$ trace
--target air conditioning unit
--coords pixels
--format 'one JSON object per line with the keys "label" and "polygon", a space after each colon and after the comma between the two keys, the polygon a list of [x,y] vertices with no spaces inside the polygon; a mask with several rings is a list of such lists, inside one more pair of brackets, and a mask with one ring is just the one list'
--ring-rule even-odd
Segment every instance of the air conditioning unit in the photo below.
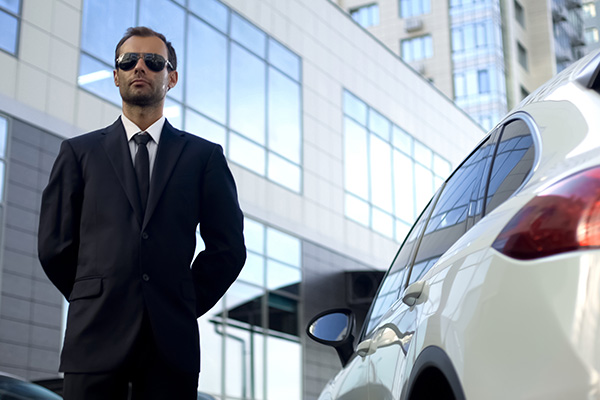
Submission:
{"label": "air conditioning unit", "polygon": [[405,20],[405,31],[409,33],[417,31],[423,28],[423,21],[421,18],[417,18],[413,17],[414,18],[409,18]]}

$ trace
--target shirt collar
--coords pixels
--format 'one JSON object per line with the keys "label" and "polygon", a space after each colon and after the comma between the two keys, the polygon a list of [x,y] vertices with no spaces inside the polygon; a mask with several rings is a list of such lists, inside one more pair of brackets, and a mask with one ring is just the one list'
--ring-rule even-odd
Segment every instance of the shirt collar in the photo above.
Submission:
{"label": "shirt collar", "polygon": [[[161,133],[165,123],[166,119],[163,115],[158,120],[145,130],[151,137],[156,144],[158,144],[160,139]],[[134,135],[142,131],[136,124],[129,119],[123,114],[121,114],[121,119],[127,136],[127,140],[130,141]]]}

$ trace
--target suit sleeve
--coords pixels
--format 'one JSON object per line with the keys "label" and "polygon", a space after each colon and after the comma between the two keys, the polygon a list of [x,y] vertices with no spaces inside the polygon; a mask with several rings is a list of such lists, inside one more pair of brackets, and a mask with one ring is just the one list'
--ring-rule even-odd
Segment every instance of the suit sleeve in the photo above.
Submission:
{"label": "suit sleeve", "polygon": [[48,184],[43,193],[42,198],[38,235],[38,254],[43,269],[50,280],[64,296],[68,299],[74,283],[77,265],[79,241],[79,228],[83,195],[83,181],[80,169],[72,147],[68,141],[64,141],[51,172]]}
{"label": "suit sleeve", "polygon": [[243,215],[239,205],[235,183],[220,146],[215,146],[208,162],[204,178],[204,185],[202,189],[202,199],[200,225],[200,232],[206,246],[205,250],[197,256],[192,265],[192,269],[196,290],[196,311],[198,318],[212,308],[225,293],[238,276],[245,262],[246,256],[246,251],[243,234]]}

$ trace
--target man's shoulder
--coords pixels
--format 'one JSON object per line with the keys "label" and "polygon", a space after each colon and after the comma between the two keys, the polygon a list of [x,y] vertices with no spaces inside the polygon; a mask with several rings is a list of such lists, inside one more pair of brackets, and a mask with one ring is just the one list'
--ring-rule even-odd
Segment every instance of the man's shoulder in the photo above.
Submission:
{"label": "man's shoulder", "polygon": [[100,139],[108,133],[120,128],[124,129],[122,124],[118,118],[114,123],[108,126],[92,131],[81,134],[65,140],[66,141],[73,145],[82,145],[96,141]]}
{"label": "man's shoulder", "polygon": [[180,130],[170,125],[169,128],[172,129],[172,132],[186,139],[186,140],[194,145],[212,149],[215,147],[222,147],[217,143],[213,142],[206,139],[193,133],[188,132],[186,131]]}

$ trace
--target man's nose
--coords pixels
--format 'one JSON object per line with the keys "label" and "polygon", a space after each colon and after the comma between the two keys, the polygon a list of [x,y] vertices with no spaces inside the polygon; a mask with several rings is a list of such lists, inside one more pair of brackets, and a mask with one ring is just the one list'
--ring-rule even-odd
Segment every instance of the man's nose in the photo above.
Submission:
{"label": "man's nose", "polygon": [[142,56],[137,61],[135,66],[134,69],[136,71],[141,70],[146,71],[147,66],[146,65]]}

